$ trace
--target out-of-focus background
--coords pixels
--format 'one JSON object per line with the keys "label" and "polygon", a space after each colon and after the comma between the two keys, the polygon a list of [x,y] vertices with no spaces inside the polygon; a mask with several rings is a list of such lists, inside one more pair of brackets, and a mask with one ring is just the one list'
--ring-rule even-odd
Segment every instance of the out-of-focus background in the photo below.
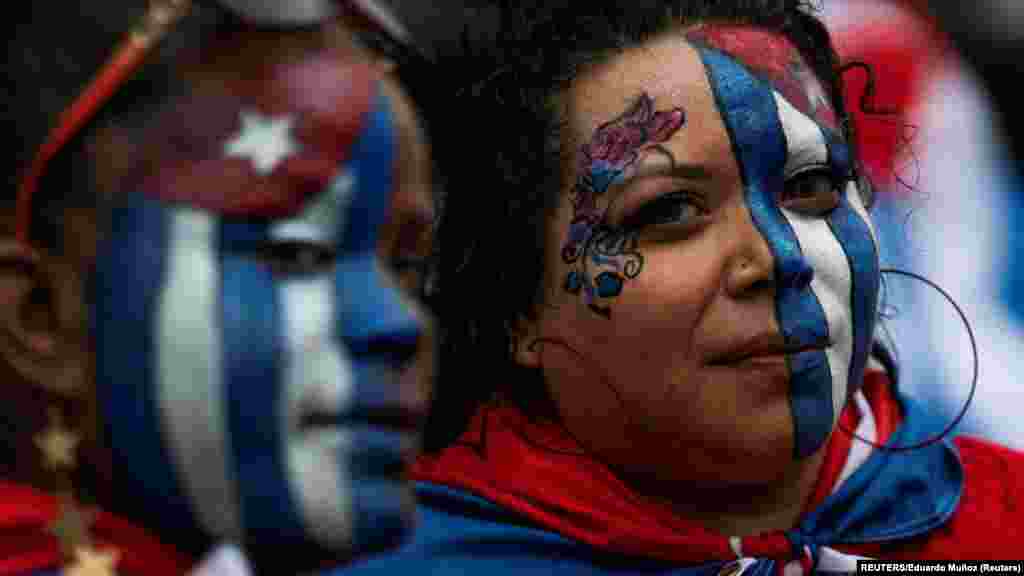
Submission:
{"label": "out-of-focus background", "polygon": [[[857,113],[860,147],[879,196],[874,214],[882,244],[883,266],[920,273],[946,290],[962,308],[977,338],[979,361],[978,393],[958,430],[972,432],[1024,449],[1024,427],[1016,424],[1024,402],[1024,283],[1024,203],[1003,132],[1004,124],[978,75],[959,54],[952,40],[934,21],[906,6],[929,4],[924,0],[818,0],[825,19],[833,31],[842,59],[869,62],[875,73],[874,108],[898,111],[895,115]],[[890,274],[886,281],[887,326],[892,335],[901,365],[901,387],[918,400],[938,406],[949,423],[968,397],[973,361],[967,333],[954,308],[935,291],[918,282]],[[468,35],[486,35],[494,23],[493,15],[471,0],[392,0],[420,43],[436,54],[458,49],[458,30],[469,21]],[[979,46],[999,47],[985,35],[1015,35],[1015,21],[1006,12],[1020,0],[980,0],[939,6],[945,27],[955,27],[961,47],[965,33]],[[848,73],[851,107],[856,110],[868,77],[858,70]],[[998,49],[981,54],[971,51],[972,63],[1002,59],[1012,70],[1012,55]],[[961,13],[966,10],[991,12],[991,18]]]}
{"label": "out-of-focus background", "polygon": [[[974,68],[968,66],[946,34],[903,5],[886,0],[825,0],[823,8],[844,59],[861,59],[873,64],[877,78],[877,106],[899,109],[899,116],[862,115],[860,119],[861,144],[881,197],[874,211],[883,245],[883,265],[922,274],[950,293],[963,310],[976,336],[979,354],[979,375],[976,396],[959,429],[1024,448],[1024,426],[1017,425],[1024,403],[1024,284],[1024,207],[1001,116]],[[897,345],[904,389],[920,400],[940,406],[949,422],[968,397],[974,360],[966,330],[954,309],[935,291],[905,277],[887,276],[888,326]]]}

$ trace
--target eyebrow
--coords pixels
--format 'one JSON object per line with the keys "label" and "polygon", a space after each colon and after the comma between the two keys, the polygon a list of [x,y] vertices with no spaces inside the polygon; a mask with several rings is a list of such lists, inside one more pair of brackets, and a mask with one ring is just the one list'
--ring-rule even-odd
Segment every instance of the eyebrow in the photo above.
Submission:
{"label": "eyebrow", "polygon": [[[660,146],[649,147],[650,152],[637,162],[634,171],[625,181],[630,181],[635,179],[659,176],[664,176],[690,180],[710,180],[712,176],[711,171],[704,165],[678,162],[671,152]],[[668,163],[661,161],[648,161],[652,156],[667,159]]]}

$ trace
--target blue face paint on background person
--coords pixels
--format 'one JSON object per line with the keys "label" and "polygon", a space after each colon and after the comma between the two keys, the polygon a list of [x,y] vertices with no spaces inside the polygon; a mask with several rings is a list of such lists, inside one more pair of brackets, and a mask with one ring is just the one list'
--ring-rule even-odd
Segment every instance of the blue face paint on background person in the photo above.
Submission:
{"label": "blue face paint on background person", "polygon": [[395,221],[390,209],[410,194],[406,177],[412,126],[406,102],[396,109],[395,90],[371,67],[343,64],[328,57],[261,67],[267,83],[195,93],[175,102],[151,129],[166,142],[189,142],[189,146],[163,147],[159,167],[136,181],[137,191],[127,191],[95,268],[93,324],[97,356],[97,379],[117,467],[136,471],[118,478],[118,490],[168,533],[195,531],[242,544],[250,550],[310,550],[314,554],[366,552],[396,544],[412,529],[413,498],[403,470],[418,446],[418,425],[425,407],[424,383],[401,374],[422,352],[424,325],[420,314],[378,258],[384,227]]}

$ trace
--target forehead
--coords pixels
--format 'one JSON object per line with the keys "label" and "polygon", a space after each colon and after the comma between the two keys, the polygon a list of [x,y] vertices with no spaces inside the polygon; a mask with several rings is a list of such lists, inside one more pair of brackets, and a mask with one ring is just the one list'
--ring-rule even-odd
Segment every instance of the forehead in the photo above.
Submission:
{"label": "forehead", "polygon": [[[580,76],[569,91],[566,105],[575,144],[585,143],[599,126],[618,115],[640,94],[650,95],[657,110],[681,107],[687,115],[687,125],[667,144],[690,161],[707,163],[712,168],[722,164],[719,159],[732,157],[733,149],[700,50],[711,49],[724,53],[775,93],[781,122],[786,126],[796,119],[819,126],[822,130],[802,131],[820,137],[835,134],[834,115],[819,81],[813,75],[797,49],[782,34],[751,27],[723,26],[701,26],[679,34],[664,35],[642,46],[633,48]],[[802,146],[809,143],[787,142]]]}
{"label": "forehead", "polygon": [[687,39],[696,44],[724,52],[741,63],[751,72],[767,82],[796,109],[827,129],[835,131],[837,127],[836,119],[824,87],[805,58],[789,39],[780,33],[749,26],[721,25],[703,25],[686,32]]}
{"label": "forehead", "polygon": [[668,147],[692,162],[732,157],[731,146],[702,61],[696,49],[681,36],[673,35],[660,38],[641,47],[629,49],[617,57],[582,74],[570,88],[565,102],[574,148],[588,143],[598,128],[621,115],[642,94],[650,97],[656,110],[683,109],[687,122],[667,143]]}
{"label": "forehead", "polygon": [[380,98],[379,76],[370,65],[323,55],[292,63],[268,63],[248,75],[201,83],[182,96],[171,100],[139,136],[144,153],[138,180],[127,181],[128,186],[169,204],[182,204],[226,216],[288,217],[296,214],[310,199],[332,186],[366,128],[369,119]]}

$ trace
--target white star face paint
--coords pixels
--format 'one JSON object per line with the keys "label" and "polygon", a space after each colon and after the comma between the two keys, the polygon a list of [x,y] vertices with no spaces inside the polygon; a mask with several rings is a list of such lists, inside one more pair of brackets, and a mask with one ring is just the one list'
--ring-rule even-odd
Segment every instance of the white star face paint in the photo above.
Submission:
{"label": "white star face paint", "polygon": [[241,126],[239,132],[224,144],[224,156],[249,159],[258,174],[266,175],[274,171],[280,162],[297,153],[300,148],[293,135],[294,118],[287,115],[279,117],[266,117],[257,112],[241,111],[240,116]]}

